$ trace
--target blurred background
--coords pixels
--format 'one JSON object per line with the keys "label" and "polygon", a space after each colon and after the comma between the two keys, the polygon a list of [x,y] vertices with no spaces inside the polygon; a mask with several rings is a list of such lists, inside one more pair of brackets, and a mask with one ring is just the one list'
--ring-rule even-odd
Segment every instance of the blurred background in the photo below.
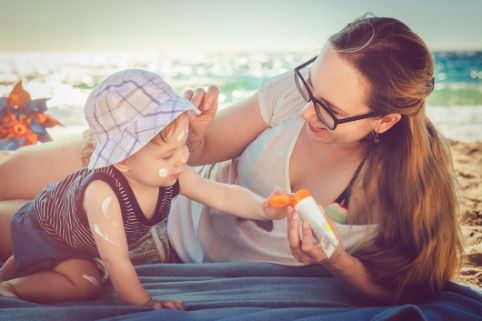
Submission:
{"label": "blurred background", "polygon": [[216,0],[190,1],[186,0],[166,1],[143,0],[131,1],[99,0],[70,1],[62,0],[28,1],[24,0],[6,1],[0,0],[0,97],[8,96],[15,82],[22,79],[24,88],[31,93],[32,98],[50,98],[47,112],[61,121],[65,126],[48,129],[54,139],[77,134],[87,126],[83,118],[83,104],[91,89],[108,74],[126,68],[142,68],[159,73],[180,93],[189,88],[216,84],[220,89],[220,107],[223,108],[253,93],[263,80],[291,69],[319,52],[328,37],[342,28],[349,22],[367,12],[380,16],[390,16],[400,19],[424,39],[433,53],[436,65],[436,87],[429,100],[428,114],[448,138],[464,141],[482,140],[482,18],[482,0],[461,0],[457,2],[423,1],[408,0],[395,2],[381,1],[331,1],[301,0],[297,1],[263,0],[226,1]]}

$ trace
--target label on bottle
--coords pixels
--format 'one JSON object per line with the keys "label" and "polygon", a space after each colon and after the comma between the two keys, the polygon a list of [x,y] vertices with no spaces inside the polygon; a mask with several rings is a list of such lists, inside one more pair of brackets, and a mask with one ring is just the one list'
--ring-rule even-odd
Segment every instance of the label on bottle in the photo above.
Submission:
{"label": "label on bottle", "polygon": [[327,257],[331,257],[339,242],[335,235],[333,230],[328,222],[325,218],[322,210],[311,196],[308,196],[299,201],[295,207],[304,223],[305,222],[311,227],[314,237],[325,253]]}

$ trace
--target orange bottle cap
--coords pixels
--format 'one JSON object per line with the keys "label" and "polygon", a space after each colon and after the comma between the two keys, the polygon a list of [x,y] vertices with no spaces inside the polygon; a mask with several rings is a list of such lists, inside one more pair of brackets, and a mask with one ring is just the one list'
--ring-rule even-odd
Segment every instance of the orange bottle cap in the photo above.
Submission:
{"label": "orange bottle cap", "polygon": [[268,202],[271,207],[284,207],[289,205],[296,206],[296,204],[305,198],[311,196],[311,193],[306,189],[302,189],[298,191],[292,196],[285,194],[278,194],[274,195],[270,198]]}
{"label": "orange bottle cap", "polygon": [[305,198],[311,196],[311,193],[306,189],[302,189],[300,190],[299,190],[295,193],[293,198],[292,205],[294,206],[299,202]]}
{"label": "orange bottle cap", "polygon": [[291,205],[291,198],[289,195],[283,194],[276,194],[271,197],[268,202],[271,207],[284,207],[289,205],[290,203]]}

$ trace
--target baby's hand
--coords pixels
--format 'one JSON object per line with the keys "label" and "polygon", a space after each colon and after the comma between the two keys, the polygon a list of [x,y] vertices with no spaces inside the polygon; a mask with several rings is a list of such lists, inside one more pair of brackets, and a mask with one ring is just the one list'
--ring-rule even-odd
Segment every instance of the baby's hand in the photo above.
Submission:
{"label": "baby's hand", "polygon": [[185,310],[184,302],[180,301],[170,301],[166,300],[166,301],[155,300],[151,298],[152,299],[145,304],[144,305],[145,307],[149,307],[155,310],[166,308],[178,310]]}
{"label": "baby's hand", "polygon": [[288,207],[292,207],[289,200],[289,196],[281,192],[280,188],[276,188],[271,195],[267,198],[263,204],[264,215],[266,219],[272,220],[285,218],[288,214]]}

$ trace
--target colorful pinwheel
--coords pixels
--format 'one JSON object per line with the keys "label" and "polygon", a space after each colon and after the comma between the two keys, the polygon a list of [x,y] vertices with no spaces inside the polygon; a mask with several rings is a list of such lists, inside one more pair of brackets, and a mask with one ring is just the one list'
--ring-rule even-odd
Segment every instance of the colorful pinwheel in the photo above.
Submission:
{"label": "colorful pinwheel", "polygon": [[22,87],[22,82],[20,81],[15,84],[9,96],[0,98],[0,150],[15,150],[22,146],[34,144],[52,140],[46,129],[58,125],[64,126],[58,120],[51,116],[43,113],[47,110],[46,101],[49,99],[38,99],[32,100],[29,93]]}

